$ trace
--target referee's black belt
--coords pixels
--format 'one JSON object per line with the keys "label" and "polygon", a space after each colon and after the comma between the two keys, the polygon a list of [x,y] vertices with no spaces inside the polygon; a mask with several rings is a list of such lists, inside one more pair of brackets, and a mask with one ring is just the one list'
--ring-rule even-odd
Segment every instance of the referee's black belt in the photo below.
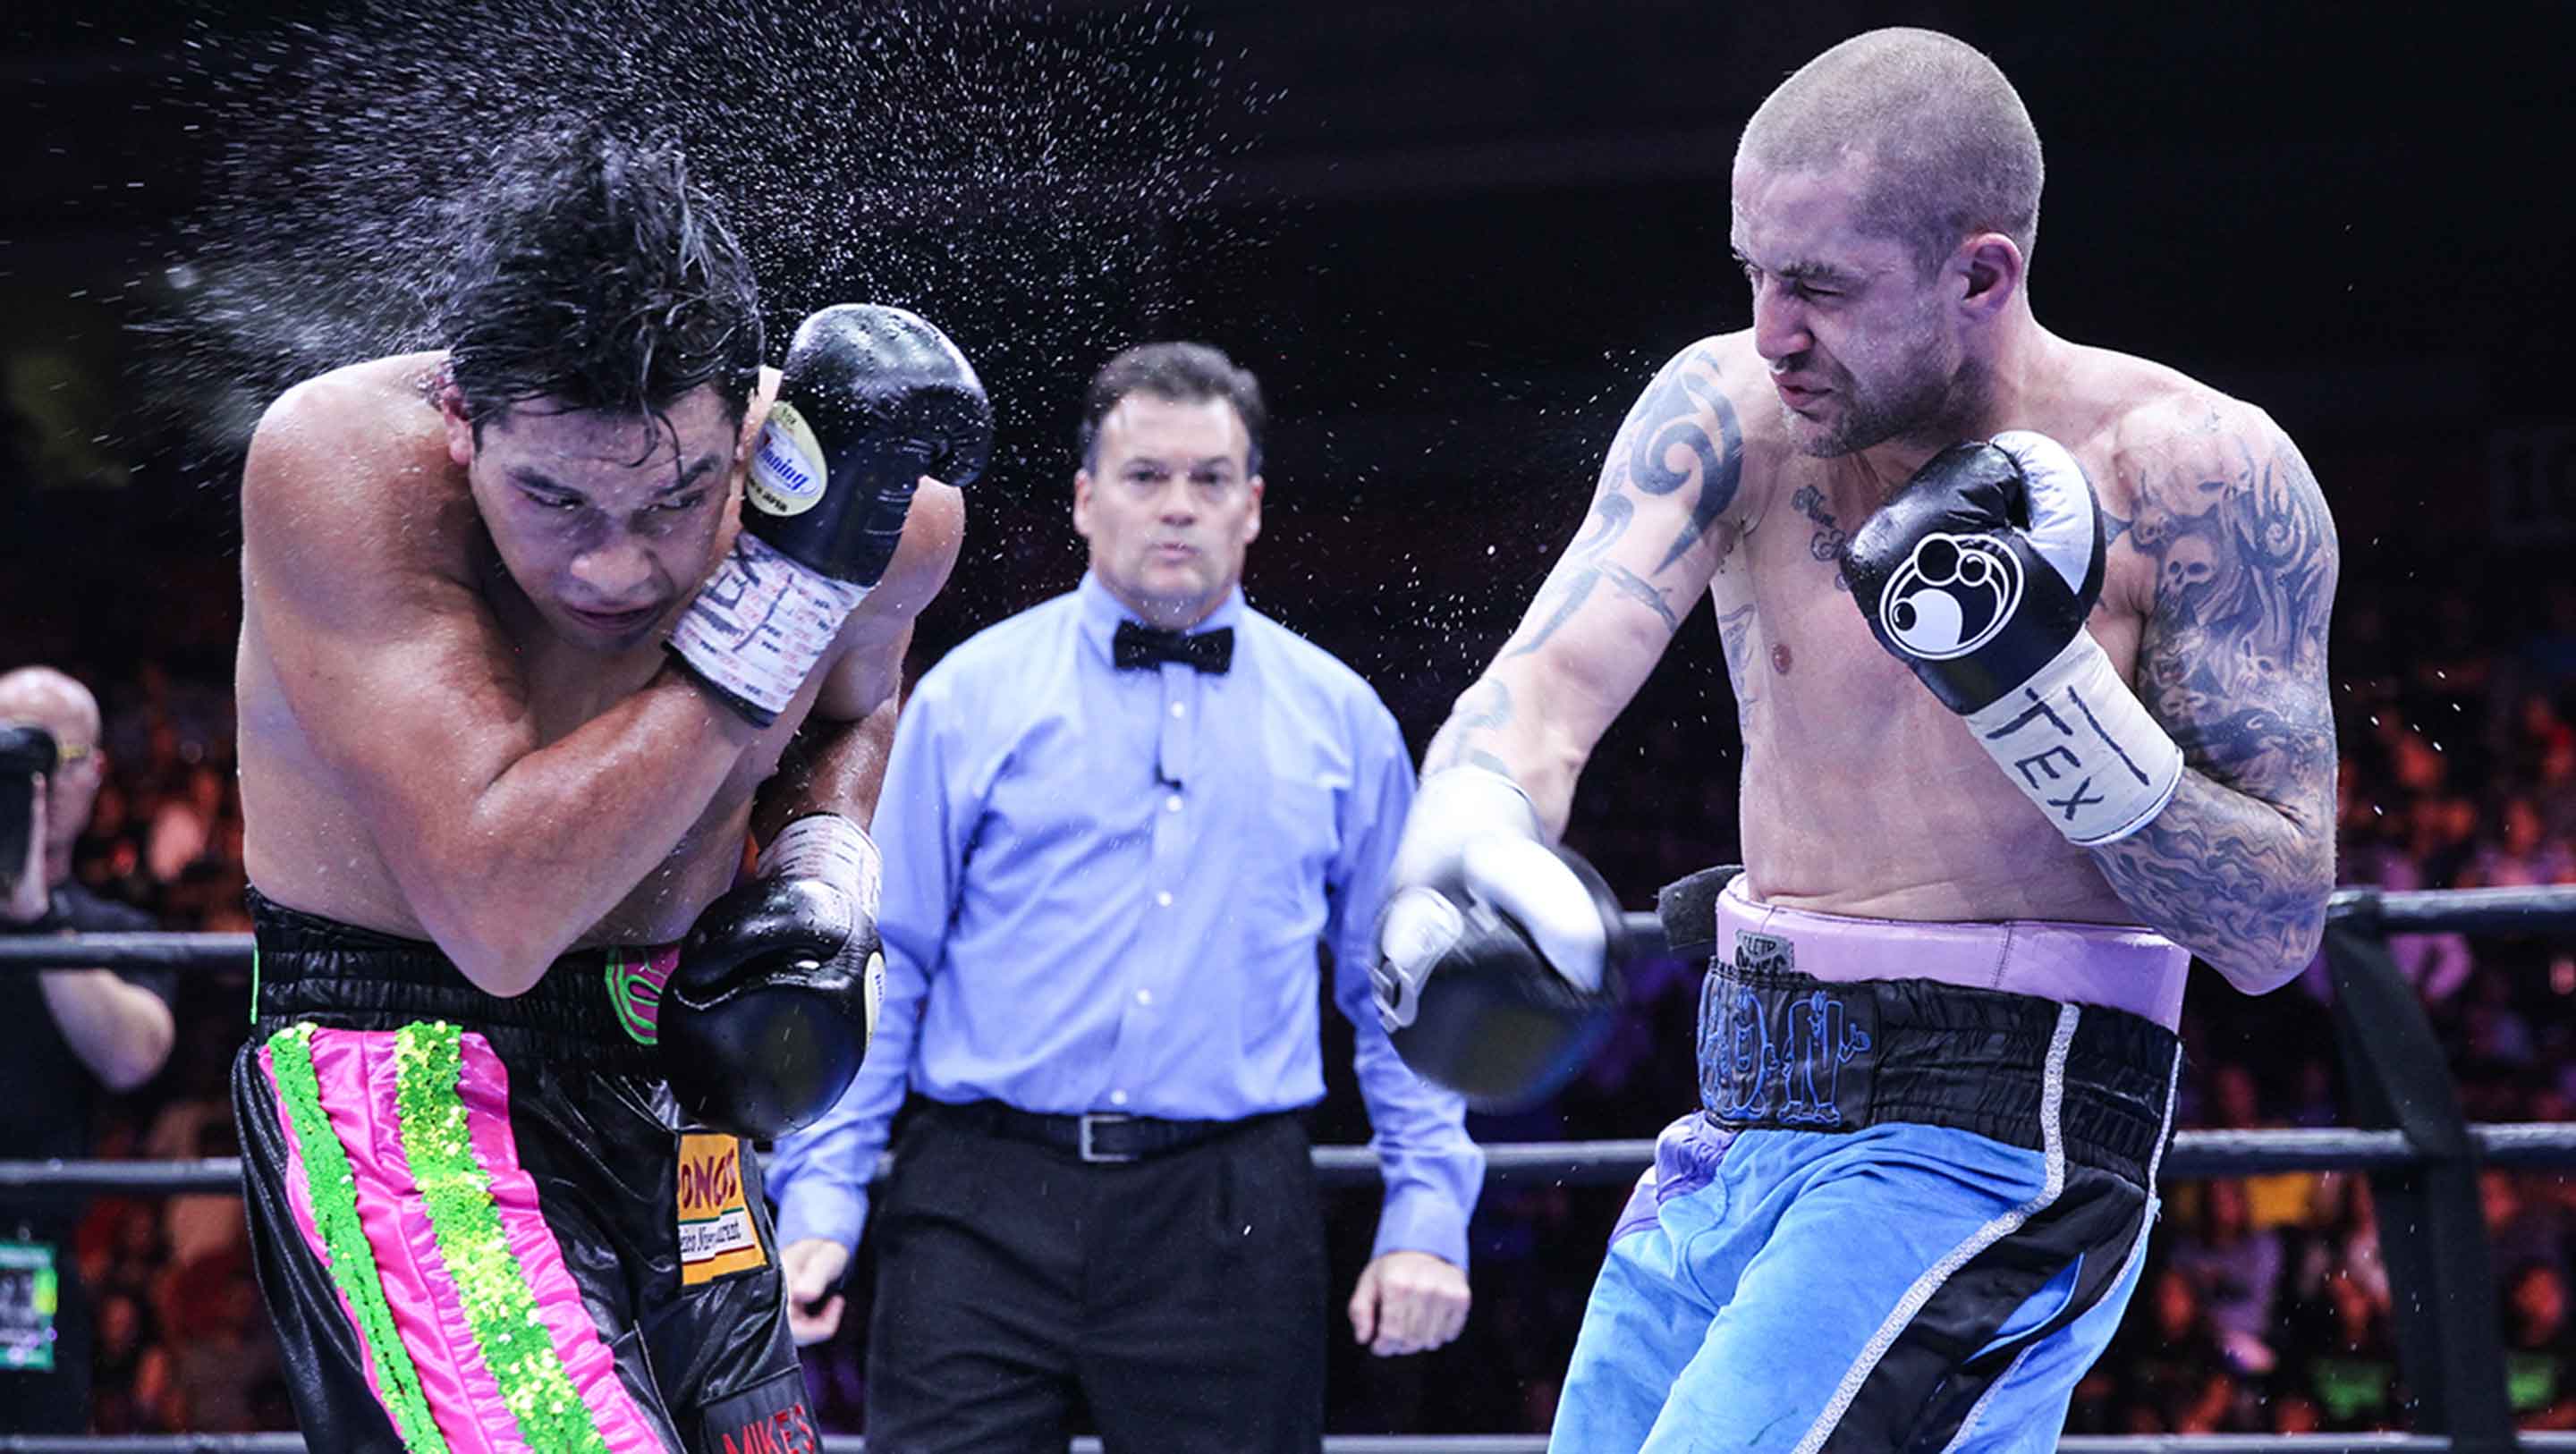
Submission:
{"label": "referee's black belt", "polygon": [[1178,1120],[1111,1112],[1063,1114],[1029,1112],[999,1101],[984,1100],[958,1104],[931,1102],[932,1113],[996,1136],[1032,1143],[1067,1153],[1086,1163],[1105,1164],[1134,1162],[1160,1156],[1293,1113],[1270,1112],[1239,1119]]}

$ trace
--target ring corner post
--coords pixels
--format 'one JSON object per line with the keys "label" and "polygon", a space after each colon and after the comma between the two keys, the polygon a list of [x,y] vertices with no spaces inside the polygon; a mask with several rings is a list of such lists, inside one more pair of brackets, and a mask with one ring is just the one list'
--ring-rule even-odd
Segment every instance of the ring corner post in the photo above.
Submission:
{"label": "ring corner post", "polygon": [[2481,1153],[2461,1112],[2447,1062],[2422,1003],[2388,951],[2371,895],[2338,895],[2323,947],[2334,987],[2333,1013],[2356,1125],[2399,1129],[2421,1161],[2368,1174],[2384,1257],[2395,1289],[2392,1312],[2402,1379],[2413,1398],[2418,1432],[2449,1435],[2458,1454],[2504,1454],[2518,1448],[2506,1393],[2495,1274],[2479,1186]]}

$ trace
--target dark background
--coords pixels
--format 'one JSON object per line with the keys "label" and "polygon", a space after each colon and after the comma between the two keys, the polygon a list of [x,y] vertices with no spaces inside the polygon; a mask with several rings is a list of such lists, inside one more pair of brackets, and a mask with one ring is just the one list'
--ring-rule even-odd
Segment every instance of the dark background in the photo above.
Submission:
{"label": "dark background", "polygon": [[[406,199],[471,180],[451,154],[517,119],[492,93],[557,88],[576,105],[649,113],[663,91],[758,98],[684,129],[757,253],[772,259],[773,357],[804,307],[851,296],[909,303],[953,333],[994,386],[1002,434],[953,583],[924,619],[919,660],[1074,581],[1082,556],[1067,519],[1072,427],[1083,380],[1117,346],[1155,335],[1213,340],[1265,378],[1274,412],[1265,531],[1247,572],[1254,599],[1370,676],[1419,745],[1505,633],[1583,511],[1601,448],[1653,369],[1688,341],[1750,322],[1745,287],[1726,256],[1726,175],[1740,124],[1776,80],[1832,41],[1881,23],[1931,24],[1988,49],[2025,94],[2050,164],[2032,287],[2040,320],[2067,337],[2155,357],[2267,407],[2306,448],[2337,515],[2346,553],[2344,614],[2402,582],[2432,593],[2409,616],[2476,594],[2458,628],[2508,638],[2540,612],[2576,518],[2576,410],[2566,402],[2576,310],[2576,135],[2563,62],[2576,22],[2566,5],[2494,5],[2440,23],[2388,24],[2333,5],[1709,4],[1677,0],[864,6],[672,7],[676,22],[600,20],[624,0],[418,7],[292,4],[64,9],[12,19],[0,101],[16,146],[0,215],[0,644],[113,671],[140,654],[221,681],[236,619],[233,490],[247,424],[285,382],[395,345],[325,303],[344,273],[424,286],[435,249],[381,224]],[[1732,852],[1732,713],[1704,611],[1596,760],[1637,764],[1669,807],[1627,898],[1642,905],[1656,875]],[[1575,841],[1634,829],[1618,799],[1586,794]],[[737,9],[790,41],[722,40]],[[1082,171],[1039,174],[1053,148],[1084,147]],[[847,182],[827,162],[832,132],[852,134]],[[657,62],[666,85],[598,74]]]}
{"label": "dark background", "polygon": [[[1210,3],[1004,7],[964,24],[964,67],[1042,97],[1082,47],[1033,63],[1008,42],[1157,17],[1161,30],[1097,47],[1176,74],[1139,104],[1205,109],[1225,138],[1205,199],[1171,217],[1122,197],[949,195],[942,247],[997,261],[803,276],[780,290],[781,338],[798,305],[884,288],[935,318],[987,367],[1003,408],[1003,462],[976,494],[967,557],[924,632],[933,647],[1069,583],[1080,558],[1065,521],[1070,426],[1082,379],[1116,345],[1155,334],[1207,337],[1261,373],[1273,394],[1269,528],[1249,572],[1258,599],[1380,680],[1419,730],[1486,655],[1581,512],[1596,457],[1643,380],[1681,344],[1749,321],[1745,290],[1726,259],[1726,170],[1741,121],[1778,78],[1831,41],[1879,23],[1933,24],[1988,49],[2020,86],[2045,141],[2050,173],[2032,285],[2041,321],[2065,335],[2166,361],[2268,407],[2309,451],[2342,523],[2351,577],[2371,578],[2374,552],[2531,543],[2564,530],[2571,307],[2569,9],[2493,5],[2433,24],[2365,23],[2351,6],[1575,3]],[[306,359],[242,358],[207,343],[165,284],[245,214],[321,284],[332,271],[326,217],[298,218],[299,199],[342,200],[282,162],[248,204],[227,145],[283,152],[305,130],[367,135],[363,116],[239,125],[289,108],[344,6],[54,7],[7,21],[0,90],[11,179],[0,196],[0,358],[6,358],[8,636],[37,651],[222,650],[231,625],[199,597],[229,570],[231,485],[243,424],[296,366],[362,356],[347,330]],[[917,217],[852,214],[845,229],[881,257],[922,250]],[[428,112],[380,151],[438,155],[441,118]],[[1121,234],[1086,268],[1086,207]],[[1082,307],[1030,318],[1032,294],[1082,298]],[[2494,519],[2498,489],[2546,492]],[[1715,658],[1685,650],[1675,670],[1708,677]],[[939,95],[908,123],[936,137]]]}
{"label": "dark background", "polygon": [[[1930,24],[1987,49],[2020,87],[2045,143],[2050,174],[2031,284],[2040,321],[2069,338],[2152,356],[2268,408],[2304,447],[2337,514],[2345,555],[2334,672],[2347,749],[2346,865],[2421,860],[2421,883],[2474,882],[2465,828],[2428,857],[2373,827],[2447,802],[2474,824],[2529,784],[2507,720],[2526,680],[2576,721],[2576,409],[2567,401],[2576,245],[2568,6],[2497,4],[2402,24],[2341,5],[1797,4],[1208,0],[1188,5],[761,6],[784,49],[677,53],[720,7],[679,7],[635,33],[646,71],[762,102],[689,139],[772,270],[773,361],[802,309],[849,296],[907,303],[951,331],[993,384],[1002,434],[953,582],[924,619],[916,662],[1074,582],[1082,561],[1067,515],[1078,392],[1100,359],[1142,337],[1200,336],[1262,374],[1275,414],[1252,598],[1365,673],[1420,744],[1504,635],[1583,512],[1600,452],[1653,369],[1688,341],[1750,322],[1726,243],[1726,180],[1737,131],[1769,87],[1826,45],[1877,24]],[[366,215],[453,185],[490,91],[552,74],[569,95],[651,107],[595,18],[627,0],[369,9],[314,4],[11,7],[0,38],[0,661],[57,660],[105,686],[112,712],[168,732],[171,763],[222,759],[238,595],[234,486],[249,421],[293,377],[400,345],[411,321],[352,309],[435,273],[435,257]],[[1489,1196],[1477,1226],[1479,1312],[1465,1343],[1429,1360],[1335,1362],[1335,1428],[1529,1428],[1543,1416],[1615,1196],[1543,1191]],[[1734,853],[1735,727],[1713,631],[1702,611],[1594,758],[1570,833],[1636,908],[1661,880]],[[2247,1002],[2204,974],[2194,999],[2187,1125],[2317,1124],[2322,1018],[2302,991]],[[1477,1125],[1485,1139],[1646,1134],[1692,1098],[1686,985],[1653,992],[1598,1071],[1538,1115]],[[2552,1064],[2576,967],[2480,948],[2497,1002],[2517,996]],[[170,1078],[174,1098],[237,1043],[238,987],[220,987]],[[2483,1119],[2560,1115],[2523,1060],[2471,1094]],[[1366,1198],[1334,1199],[1337,1281],[1366,1254]],[[1318,1118],[1319,1140],[1365,1136],[1345,1083]],[[817,1369],[833,1410],[856,1406],[848,1344]],[[863,166],[820,143],[847,117]],[[548,35],[544,16],[579,12],[588,32]],[[856,30],[894,43],[796,46]],[[1049,147],[1082,152],[1074,174],[1048,170]]]}

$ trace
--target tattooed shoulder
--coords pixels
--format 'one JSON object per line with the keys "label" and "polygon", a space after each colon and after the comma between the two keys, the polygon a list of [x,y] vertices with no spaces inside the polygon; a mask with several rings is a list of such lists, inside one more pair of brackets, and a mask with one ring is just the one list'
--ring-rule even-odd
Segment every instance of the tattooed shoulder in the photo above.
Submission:
{"label": "tattooed shoulder", "polygon": [[2155,576],[2140,642],[2135,684],[2149,709],[2173,736],[2190,768],[2166,811],[2131,837],[2095,849],[2093,857],[2116,892],[2145,921],[2185,943],[2240,985],[2261,992],[2297,972],[2315,951],[2333,875],[2336,754],[2326,663],[2328,623],[2338,571],[2337,537],[2321,490],[2297,448],[2262,412],[2224,400],[2124,439],[2112,533],[2145,557]]}
{"label": "tattooed shoulder", "polygon": [[1532,613],[1505,652],[1506,659],[1539,651],[1598,596],[1623,598],[1651,612],[1670,634],[1713,572],[1722,569],[1738,538],[1730,518],[1743,477],[1744,434],[1722,384],[1718,350],[1710,341],[1688,347],[1666,364],[1633,405],[1606,454],[1589,514],[1533,604]]}
{"label": "tattooed shoulder", "polygon": [[[2200,767],[2222,781],[2268,778],[2289,765],[2280,758],[2332,761],[2331,721],[2326,698],[2326,636],[2339,567],[2338,539],[2321,488],[2294,443],[2260,410],[2224,400],[2159,421],[2159,430],[2123,451],[2130,516],[2112,518],[2109,527],[2153,568],[2152,602],[2140,646],[2137,683],[2148,704]],[[2257,770],[2256,759],[2268,759],[2272,772]]]}
{"label": "tattooed shoulder", "polygon": [[1745,434],[1723,384],[1720,343],[1709,339],[1683,350],[1660,372],[1631,409],[1604,464],[1600,489],[1604,498],[1622,490],[1653,498],[1678,497],[1686,507],[1649,574],[1661,576],[1705,540],[1713,540],[1721,564],[1734,545],[1734,530],[1724,519],[1736,503],[1742,482]]}

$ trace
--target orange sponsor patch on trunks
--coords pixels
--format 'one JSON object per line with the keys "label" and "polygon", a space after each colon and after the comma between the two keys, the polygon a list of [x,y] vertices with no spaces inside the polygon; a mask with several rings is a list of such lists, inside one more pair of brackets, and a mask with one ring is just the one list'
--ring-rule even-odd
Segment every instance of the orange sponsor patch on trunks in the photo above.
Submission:
{"label": "orange sponsor patch on trunks", "polygon": [[720,1276],[766,1265],[765,1254],[748,1206],[741,1167],[741,1141],[730,1135],[682,1134],[678,1170],[677,1195],[677,1234],[684,1286],[701,1283]]}

